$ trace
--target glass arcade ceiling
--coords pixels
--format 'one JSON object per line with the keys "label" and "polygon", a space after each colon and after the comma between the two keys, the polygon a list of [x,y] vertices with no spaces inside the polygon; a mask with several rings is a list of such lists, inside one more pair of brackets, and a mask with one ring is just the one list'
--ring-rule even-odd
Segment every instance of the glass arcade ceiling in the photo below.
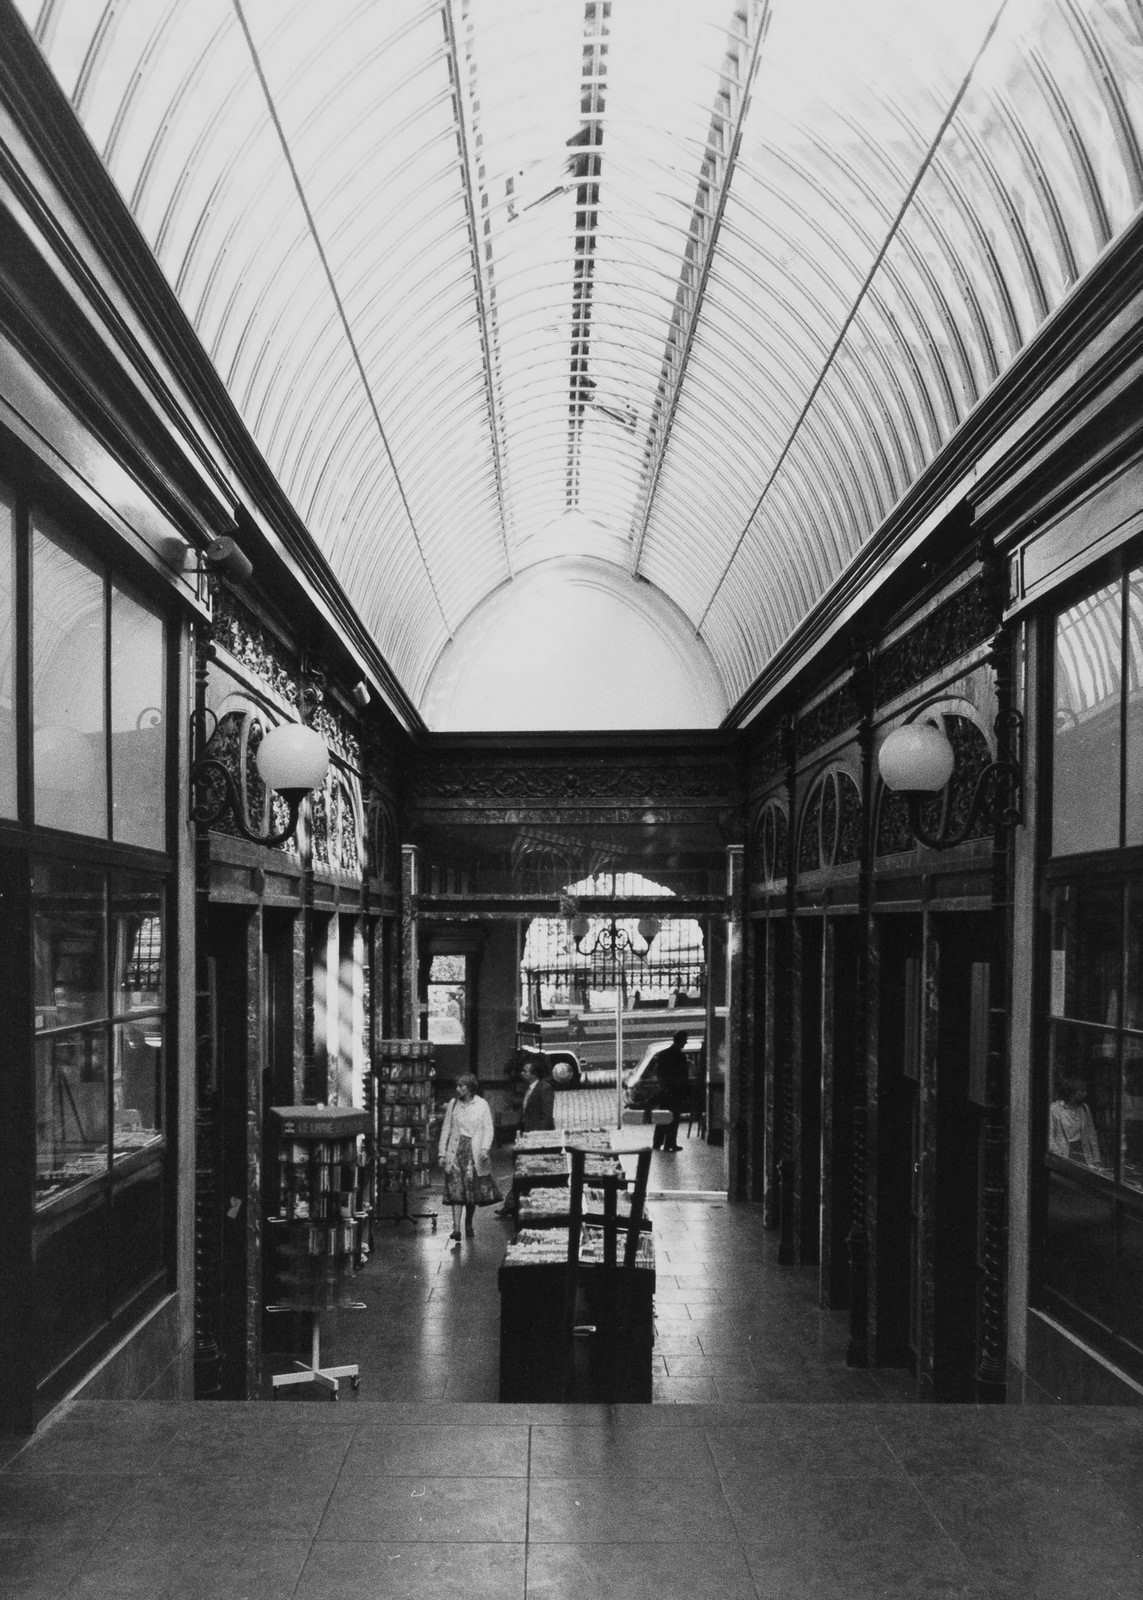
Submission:
{"label": "glass arcade ceiling", "polygon": [[438,0],[17,0],[17,4],[275,478],[423,723],[433,730],[709,727],[741,721],[743,696],[875,541],[993,384],[1137,212],[1143,192],[1143,6],[1127,0]]}

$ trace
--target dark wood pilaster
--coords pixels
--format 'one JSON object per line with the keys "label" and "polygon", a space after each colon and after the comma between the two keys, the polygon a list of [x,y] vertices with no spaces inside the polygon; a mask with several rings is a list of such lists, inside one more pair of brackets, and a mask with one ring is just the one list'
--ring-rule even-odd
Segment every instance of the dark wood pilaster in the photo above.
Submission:
{"label": "dark wood pilaster", "polygon": [[778,1258],[781,1265],[792,1265],[796,1258],[796,1152],[800,1119],[796,1113],[797,1080],[795,1074],[795,1032],[801,976],[797,964],[794,914],[796,879],[796,745],[793,721],[788,719],[783,729],[783,749],[786,765],[787,808],[790,842],[784,927],[782,938],[783,959],[775,999],[780,1011],[776,1020],[775,1097],[780,1107],[781,1153],[779,1164],[779,1202],[780,1234]]}
{"label": "dark wood pilaster", "polygon": [[[1007,1397],[1007,1294],[1009,1193],[1008,1170],[1010,1070],[1010,932],[1013,912],[1012,819],[999,808],[993,826],[991,861],[991,948],[989,952],[989,1016],[985,1114],[982,1141],[982,1173],[978,1247],[981,1270],[978,1322],[977,1399],[983,1403],[1003,1403]],[[1019,718],[1014,707],[1013,643],[1011,629],[1002,628],[993,643],[991,662],[995,675],[997,706],[997,762],[1021,761]],[[993,555],[985,567],[995,586],[998,608],[1002,601],[1003,564]]]}
{"label": "dark wood pilaster", "polygon": [[857,734],[860,762],[859,782],[862,825],[858,888],[853,1061],[852,1108],[851,1223],[847,1241],[850,1278],[848,1364],[857,1367],[869,1366],[871,1345],[869,1261],[870,1251],[870,1212],[876,1189],[876,1166],[870,1159],[870,1133],[876,1151],[876,1118],[870,1128],[870,1112],[877,1102],[877,1048],[872,1025],[874,993],[872,891],[875,851],[874,779],[873,774],[873,714],[876,696],[872,651],[862,649],[855,660],[853,690],[859,713]]}

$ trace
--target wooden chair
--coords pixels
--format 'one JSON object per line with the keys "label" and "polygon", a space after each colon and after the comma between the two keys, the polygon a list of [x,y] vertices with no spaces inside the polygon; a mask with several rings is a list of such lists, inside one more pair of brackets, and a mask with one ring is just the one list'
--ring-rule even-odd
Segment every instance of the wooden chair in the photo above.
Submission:
{"label": "wooden chair", "polygon": [[[566,1397],[608,1401],[649,1400],[651,1381],[650,1352],[653,1273],[636,1265],[645,1224],[644,1207],[652,1153],[649,1148],[639,1151],[628,1216],[619,1217],[618,1194],[626,1179],[592,1177],[592,1187],[603,1192],[602,1212],[585,1211],[584,1200],[585,1150],[570,1148],[569,1219],[565,1293]],[[598,1265],[580,1260],[584,1224],[602,1229],[603,1259]]]}

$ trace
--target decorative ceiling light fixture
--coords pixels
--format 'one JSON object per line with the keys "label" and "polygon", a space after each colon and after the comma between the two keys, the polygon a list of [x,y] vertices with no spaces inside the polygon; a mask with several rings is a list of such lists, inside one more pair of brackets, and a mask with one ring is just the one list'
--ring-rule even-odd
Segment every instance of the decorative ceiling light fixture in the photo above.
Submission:
{"label": "decorative ceiling light fixture", "polygon": [[878,767],[885,786],[906,799],[910,829],[919,843],[939,851],[961,844],[968,836],[988,801],[992,826],[1009,830],[1022,823],[1022,716],[1015,709],[997,720],[997,733],[1007,732],[1008,739],[997,745],[1013,749],[1013,758],[991,762],[980,772],[964,817],[955,829],[949,829],[947,813],[937,831],[927,828],[921,818],[922,805],[946,788],[955,770],[955,751],[943,730],[931,721],[913,721],[890,731],[878,751]]}
{"label": "decorative ceiling light fixture", "polygon": [[629,954],[640,960],[646,959],[652,942],[659,932],[660,920],[653,916],[643,917],[636,926],[645,943],[644,949],[637,948],[633,937],[627,929],[620,927],[613,914],[607,924],[600,928],[590,946],[585,950],[580,948],[590,929],[590,919],[580,912],[571,919],[569,926],[577,951],[590,958],[598,954],[617,962]]}
{"label": "decorative ceiling light fixture", "polygon": [[[234,826],[242,837],[256,844],[274,846],[287,842],[296,832],[302,800],[323,783],[330,762],[325,740],[313,729],[300,723],[283,723],[267,729],[256,750],[255,763],[265,785],[280,794],[288,806],[287,824],[266,834],[258,834],[247,824],[244,801],[230,768],[222,760],[203,754],[210,736],[203,740],[198,717],[192,717],[192,749],[198,752],[190,768],[192,795],[191,820],[209,826],[229,812]],[[217,719],[212,712],[206,712],[217,727]]]}

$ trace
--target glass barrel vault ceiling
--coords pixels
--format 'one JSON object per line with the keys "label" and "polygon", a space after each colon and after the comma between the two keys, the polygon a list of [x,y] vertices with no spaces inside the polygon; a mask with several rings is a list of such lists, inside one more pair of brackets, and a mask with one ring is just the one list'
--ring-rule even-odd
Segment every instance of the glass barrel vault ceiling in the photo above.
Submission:
{"label": "glass barrel vault ceiling", "polygon": [[[698,725],[720,722],[1048,315],[1138,209],[1143,181],[1143,7],[1129,0],[566,0],[16,0],[271,468],[430,727]],[[577,673],[594,651],[592,616],[618,648],[609,671]],[[547,694],[555,674],[583,681],[583,696]],[[506,671],[525,620],[530,629],[519,672]],[[639,679],[638,695],[608,694],[627,675]]]}

